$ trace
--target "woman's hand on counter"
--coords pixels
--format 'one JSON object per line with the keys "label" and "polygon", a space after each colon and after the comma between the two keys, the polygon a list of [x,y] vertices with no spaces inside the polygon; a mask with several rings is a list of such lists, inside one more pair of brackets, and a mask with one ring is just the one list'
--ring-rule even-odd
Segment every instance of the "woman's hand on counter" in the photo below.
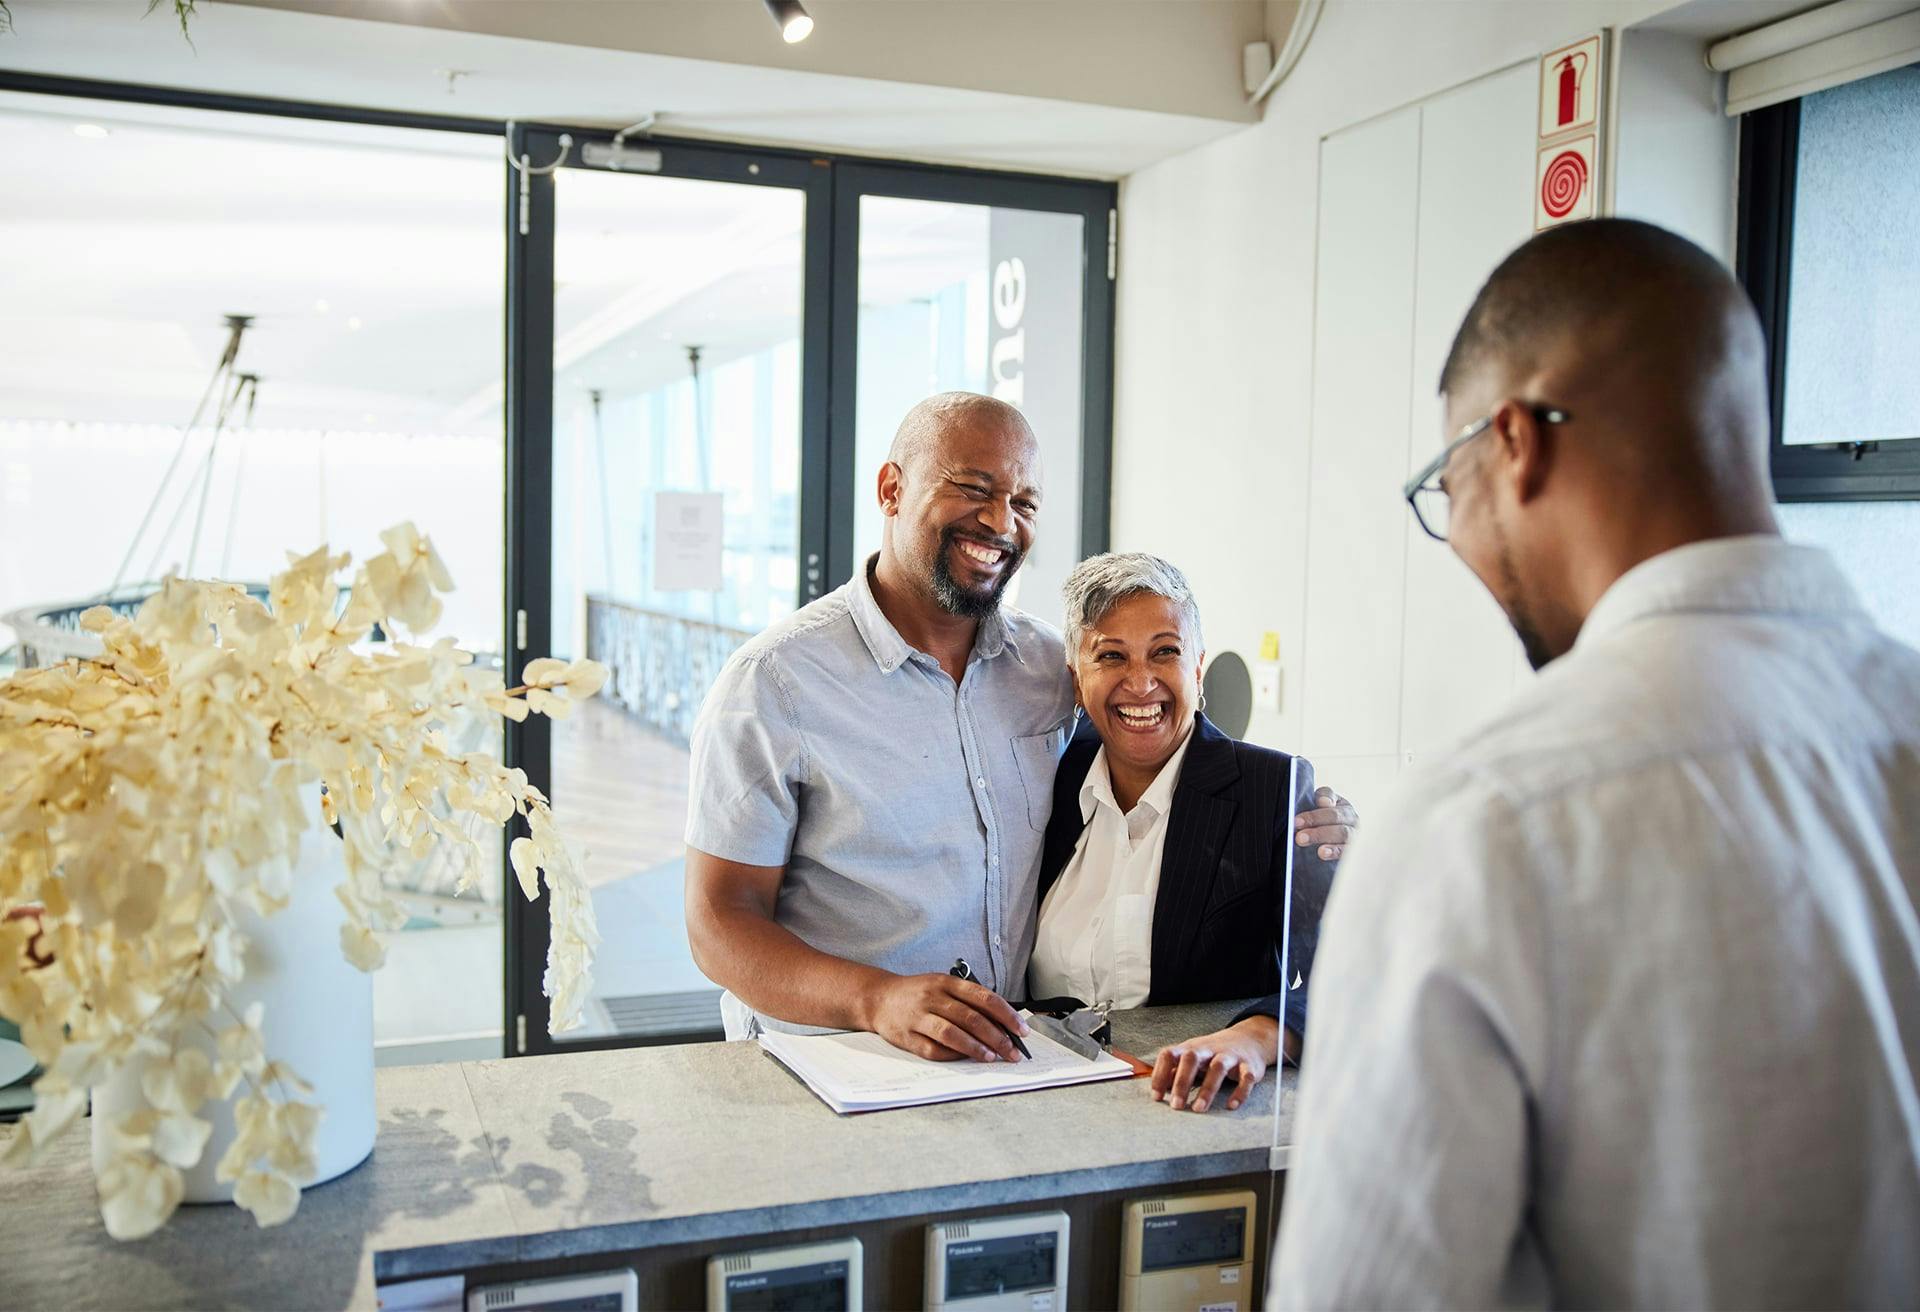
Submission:
{"label": "woman's hand on counter", "polygon": [[1174,1110],[1206,1111],[1225,1097],[1227,1110],[1238,1109],[1263,1077],[1278,1055],[1279,1027],[1276,1017],[1253,1017],[1221,1030],[1164,1048],[1158,1055],[1150,1081],[1153,1099],[1166,1102]]}
{"label": "woman's hand on counter", "polygon": [[1026,1035],[1029,1029],[1012,1006],[997,994],[978,983],[944,974],[887,975],[872,987],[863,1006],[867,1028],[898,1048],[932,1060],[1022,1061],[1008,1034]]}

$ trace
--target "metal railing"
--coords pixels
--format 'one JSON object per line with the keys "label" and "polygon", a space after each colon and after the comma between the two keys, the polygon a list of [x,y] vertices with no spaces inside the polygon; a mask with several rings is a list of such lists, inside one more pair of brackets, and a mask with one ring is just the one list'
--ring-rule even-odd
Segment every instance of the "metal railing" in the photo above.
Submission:
{"label": "metal railing", "polygon": [[[474,895],[456,901],[453,896],[460,872],[451,848],[442,845],[421,860],[397,853],[386,875],[389,888],[402,896],[417,919],[437,924],[464,924],[496,920],[504,883],[500,854],[493,846],[484,845]],[[18,669],[25,670],[98,657],[104,648],[99,635],[80,629],[80,617],[91,607],[104,604],[122,616],[133,616],[160,585],[148,583],[127,585],[108,596],[84,600],[28,606],[0,616],[0,622],[15,630]],[[489,736],[498,732],[497,717],[478,713],[451,730],[452,743],[458,751],[498,750]],[[475,653],[475,666],[499,669],[504,665],[498,653]],[[266,584],[245,584],[248,593],[265,603],[270,597]],[[386,636],[376,624],[368,640],[385,643]],[[344,606],[349,590],[340,588],[340,604]]]}
{"label": "metal railing", "polygon": [[652,729],[674,743],[685,746],[704,697],[730,656],[755,635],[751,631],[647,609],[591,594],[587,597],[587,655],[609,667],[612,676],[602,696],[611,699]]}
{"label": "metal railing", "polygon": [[[160,585],[151,583],[129,584],[112,594],[75,602],[47,603],[22,608],[0,616],[0,622],[15,631],[18,667],[23,670],[57,664],[68,659],[88,659],[102,654],[101,638],[80,628],[80,617],[95,605],[105,606],[124,617],[132,617]],[[264,602],[269,596],[265,584],[248,584],[247,591]]]}

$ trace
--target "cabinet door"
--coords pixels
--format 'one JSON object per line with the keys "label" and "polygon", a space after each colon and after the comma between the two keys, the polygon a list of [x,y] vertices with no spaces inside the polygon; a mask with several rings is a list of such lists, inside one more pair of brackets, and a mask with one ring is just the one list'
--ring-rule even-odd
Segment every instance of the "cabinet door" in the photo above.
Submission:
{"label": "cabinet door", "polygon": [[[1429,460],[1445,439],[1436,386],[1454,335],[1481,284],[1502,258],[1531,235],[1535,126],[1533,65],[1529,63],[1480,79],[1422,105],[1416,260],[1412,324],[1411,431],[1402,466],[1408,476]],[[1448,546],[1428,538],[1408,516],[1405,555],[1404,654],[1399,736],[1403,759],[1412,760],[1442,749],[1483,720],[1512,695],[1517,671],[1525,669],[1518,643],[1497,603]]]}
{"label": "cabinet door", "polygon": [[1391,755],[1399,737],[1406,509],[1398,494],[1407,455],[1416,241],[1414,194],[1419,169],[1420,111],[1416,106],[1329,137],[1322,143],[1316,279],[1307,598],[1304,646],[1302,750],[1315,758]]}

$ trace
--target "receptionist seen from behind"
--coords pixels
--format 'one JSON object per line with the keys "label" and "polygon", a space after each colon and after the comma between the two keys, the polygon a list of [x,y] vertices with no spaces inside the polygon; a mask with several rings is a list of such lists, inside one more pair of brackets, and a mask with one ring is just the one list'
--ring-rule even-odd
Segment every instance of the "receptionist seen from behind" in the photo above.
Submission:
{"label": "receptionist seen from behind", "polygon": [[[689,939],[697,965],[727,992],[721,1004],[729,1038],[749,1037],[765,1028],[869,1029],[905,1050],[936,1059],[1019,1060],[1006,1031],[1026,1032],[1011,1002],[1024,999],[1033,940],[1041,850],[1074,698],[1061,638],[1051,627],[1000,603],[1037,532],[1042,493],[1037,443],[1019,411],[990,397],[949,392],[920,403],[903,420],[876,485],[883,518],[882,548],[845,585],[764,631],[731,657],[704,704],[692,737],[686,900]],[[1310,815],[1301,841],[1335,848],[1347,842],[1349,811]],[[977,984],[946,973],[958,957],[969,962]]]}

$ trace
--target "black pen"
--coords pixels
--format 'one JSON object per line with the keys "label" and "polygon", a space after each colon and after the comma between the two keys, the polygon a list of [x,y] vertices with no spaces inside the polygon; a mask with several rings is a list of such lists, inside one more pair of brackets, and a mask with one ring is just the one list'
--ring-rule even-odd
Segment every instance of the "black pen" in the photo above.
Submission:
{"label": "black pen", "polygon": [[[965,958],[957,958],[949,973],[954,977],[971,982],[978,982]],[[1032,1055],[1017,1033],[1000,1025],[1015,1047],[1025,1059],[1032,1060]]]}

